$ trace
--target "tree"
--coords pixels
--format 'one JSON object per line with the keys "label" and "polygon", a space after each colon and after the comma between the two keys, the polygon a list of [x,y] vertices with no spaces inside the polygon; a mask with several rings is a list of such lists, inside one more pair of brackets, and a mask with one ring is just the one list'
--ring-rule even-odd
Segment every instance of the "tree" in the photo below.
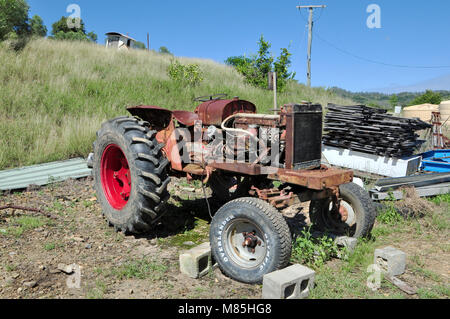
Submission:
{"label": "tree", "polygon": [[262,34],[258,42],[259,49],[257,54],[250,57],[238,56],[229,57],[225,62],[228,65],[232,66],[240,73],[244,76],[247,82],[257,87],[266,88],[268,87],[268,73],[273,71],[277,73],[277,87],[278,91],[284,91],[287,81],[294,78],[295,74],[289,72],[289,68],[291,64],[290,58],[291,54],[286,48],[282,48],[280,55],[275,62],[274,58],[269,51],[271,46],[269,42],[265,41]]}
{"label": "tree", "polygon": [[291,64],[291,62],[290,58],[292,55],[286,48],[282,48],[281,53],[277,60],[274,64],[274,70],[277,74],[277,84],[281,91],[283,91],[285,86],[287,82],[287,80],[292,79],[295,77],[295,73],[289,72],[288,68]]}
{"label": "tree", "polygon": [[87,36],[89,40],[96,43],[98,38],[97,34],[95,34],[95,33],[91,31],[91,32],[88,33]]}
{"label": "tree", "polygon": [[399,100],[397,95],[394,94],[390,97],[389,102],[392,107],[398,106]]}
{"label": "tree", "polygon": [[31,33],[33,36],[44,37],[47,35],[47,29],[43,22],[42,18],[40,16],[36,15],[34,15],[30,22]]}
{"label": "tree", "polygon": [[239,68],[251,63],[251,59],[244,56],[233,56],[228,58],[226,58],[228,59],[224,62],[228,65],[232,66],[236,68]]}
{"label": "tree", "polygon": [[79,22],[74,19],[68,23],[68,18],[63,16],[63,17],[52,25],[52,35],[56,36],[55,35],[61,32],[65,33],[74,32],[79,32],[85,35],[86,35],[86,32],[84,23],[82,19],[79,19]]}
{"label": "tree", "polygon": [[134,44],[134,48],[136,49],[145,50],[147,49],[145,44],[143,42],[137,41]]}
{"label": "tree", "polygon": [[411,105],[417,105],[429,103],[430,104],[434,104],[439,105],[442,101],[442,97],[440,93],[438,92],[434,92],[431,90],[427,90],[424,94],[415,98],[410,104]]}
{"label": "tree", "polygon": [[62,17],[59,21],[55,22],[52,26],[52,38],[58,40],[70,40],[89,41],[96,42],[98,37],[93,31],[86,34],[85,25],[82,19],[77,20],[75,18],[71,21],[66,17]]}
{"label": "tree", "polygon": [[174,55],[169,51],[169,49],[167,47],[163,46],[162,45],[159,49],[159,53],[164,54]]}
{"label": "tree", "polygon": [[4,40],[9,34],[16,34],[17,36],[21,36],[29,34],[30,28],[28,22],[28,15],[29,7],[25,0],[0,0],[0,41]]}
{"label": "tree", "polygon": [[269,50],[271,46],[270,42],[265,41],[263,36],[262,34],[258,43],[259,47],[258,54],[255,61],[255,66],[259,72],[262,77],[262,79],[258,79],[264,84],[262,85],[266,84],[267,80],[267,75],[271,70],[272,72],[272,64],[274,61],[274,59],[272,55],[271,56]]}

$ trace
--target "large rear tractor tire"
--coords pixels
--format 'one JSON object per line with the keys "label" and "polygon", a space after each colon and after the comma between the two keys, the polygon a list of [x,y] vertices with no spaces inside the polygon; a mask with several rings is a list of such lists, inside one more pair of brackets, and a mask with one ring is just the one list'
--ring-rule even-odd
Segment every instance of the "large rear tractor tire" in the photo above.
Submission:
{"label": "large rear tractor tire", "polygon": [[148,123],[132,117],[121,117],[105,122],[97,133],[97,139],[94,144],[93,172],[95,189],[105,217],[116,230],[126,233],[143,233],[149,231],[152,224],[156,222],[165,211],[165,204],[169,198],[167,187],[170,181],[167,171],[169,162],[161,150],[163,146],[156,141],[156,131],[152,131],[147,127]]}
{"label": "large rear tractor tire", "polygon": [[264,275],[287,266],[291,256],[292,242],[290,230],[281,213],[268,203],[257,198],[244,197],[232,201],[226,204],[217,212],[212,221],[210,231],[210,241],[212,254],[223,273],[231,278],[241,282],[253,284],[262,282]]}
{"label": "large rear tractor tire", "polygon": [[361,187],[353,183],[344,184],[339,187],[341,200],[341,205],[347,213],[346,219],[343,221],[341,215],[333,209],[331,198],[311,201],[310,208],[310,218],[314,228],[320,231],[329,232],[338,235],[342,235],[356,238],[369,236],[375,222],[376,214],[376,210],[368,193]]}

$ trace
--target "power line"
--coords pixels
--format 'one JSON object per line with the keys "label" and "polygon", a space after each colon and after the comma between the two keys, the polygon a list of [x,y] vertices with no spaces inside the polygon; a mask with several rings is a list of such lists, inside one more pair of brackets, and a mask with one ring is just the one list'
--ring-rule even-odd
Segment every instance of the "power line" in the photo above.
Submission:
{"label": "power line", "polygon": [[305,36],[308,28],[308,24],[306,24],[304,30],[304,32],[301,38],[299,44],[300,42],[300,47],[304,46],[303,45],[303,43],[306,37]]}
{"label": "power line", "polygon": [[450,66],[420,66],[404,65],[387,63],[380,61],[378,61],[363,57],[360,56],[352,53],[346,50],[340,48],[328,41],[318,35],[315,31],[314,34],[318,39],[337,50],[343,53],[353,57],[360,60],[371,63],[381,65],[392,67],[402,68],[421,69],[439,69],[450,68]]}

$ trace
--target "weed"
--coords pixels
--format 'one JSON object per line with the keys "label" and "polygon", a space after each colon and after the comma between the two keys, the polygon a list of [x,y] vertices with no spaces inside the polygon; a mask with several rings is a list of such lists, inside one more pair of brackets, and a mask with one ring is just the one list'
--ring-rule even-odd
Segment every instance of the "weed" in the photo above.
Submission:
{"label": "weed", "polygon": [[17,265],[16,265],[9,263],[5,265],[5,267],[6,271],[11,272],[16,270],[17,269]]}
{"label": "weed", "polygon": [[282,184],[282,183],[278,181],[274,181],[273,184],[273,185],[275,188],[279,188]]}
{"label": "weed", "polygon": [[83,202],[83,206],[86,208],[87,208],[91,207],[94,203],[92,201],[88,201],[84,200]]}
{"label": "weed", "polygon": [[48,251],[53,250],[56,248],[56,244],[54,243],[48,243],[44,245],[44,250]]}
{"label": "weed", "polygon": [[64,205],[58,201],[56,199],[53,203],[53,205],[50,209],[50,211],[53,211],[59,214],[63,213],[64,211]]}
{"label": "weed", "polygon": [[325,262],[342,252],[338,247],[332,238],[325,236],[318,238],[313,238],[310,232],[310,229],[304,229],[299,237],[298,236],[293,245],[292,256],[293,261],[301,263],[316,268],[323,266]]}
{"label": "weed", "polygon": [[397,225],[397,224],[401,223],[404,219],[397,211],[395,207],[393,202],[386,202],[385,205],[386,207],[378,214],[377,219],[379,221],[384,224],[391,226]]}
{"label": "weed", "polygon": [[193,180],[190,182],[183,180],[182,179],[179,183],[179,186],[189,188],[194,188],[198,189],[202,188],[202,182],[198,180]]}

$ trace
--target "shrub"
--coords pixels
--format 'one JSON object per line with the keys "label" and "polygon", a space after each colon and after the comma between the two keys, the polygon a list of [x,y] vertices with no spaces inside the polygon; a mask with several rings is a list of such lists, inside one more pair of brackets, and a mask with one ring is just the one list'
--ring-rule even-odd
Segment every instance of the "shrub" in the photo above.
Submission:
{"label": "shrub", "polygon": [[203,80],[203,73],[200,68],[199,64],[190,64],[184,65],[177,61],[178,60],[173,60],[169,66],[167,71],[168,75],[172,80],[181,84],[184,84],[192,86],[198,86]]}

